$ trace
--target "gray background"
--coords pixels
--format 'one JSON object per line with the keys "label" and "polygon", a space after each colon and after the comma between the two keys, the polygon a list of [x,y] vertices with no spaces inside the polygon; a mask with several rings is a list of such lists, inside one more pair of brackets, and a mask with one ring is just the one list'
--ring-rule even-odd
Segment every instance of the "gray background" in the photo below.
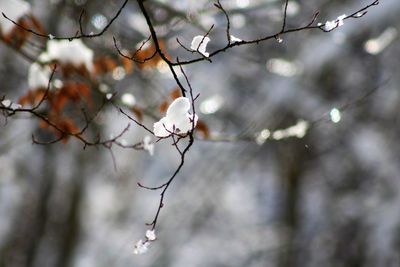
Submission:
{"label": "gray background", "polygon": [[[154,158],[144,151],[113,148],[117,165],[115,171],[109,152],[101,148],[84,148],[76,141],[48,146],[31,145],[31,134],[37,132],[37,120],[24,116],[2,120],[0,131],[0,266],[74,266],[78,267],[105,266],[265,266],[305,266],[309,267],[370,266],[400,266],[400,208],[399,85],[400,49],[398,37],[378,55],[367,54],[364,46],[367,41],[378,37],[389,28],[398,33],[400,1],[384,0],[361,19],[345,21],[344,26],[330,33],[313,30],[283,36],[282,44],[275,41],[233,49],[214,58],[212,64],[205,61],[185,68],[196,93],[201,93],[196,108],[204,101],[217,95],[223,98],[222,107],[214,114],[197,113],[209,126],[214,136],[225,137],[239,136],[242,132],[248,138],[264,128],[275,129],[290,127],[300,119],[316,122],[303,139],[294,138],[280,141],[267,141],[261,146],[252,141],[217,142],[196,140],[188,155],[187,162],[168,192],[157,230],[158,241],[152,244],[148,253],[140,256],[133,255],[133,244],[143,236],[146,229],[145,222],[151,221],[158,204],[158,193],[137,188],[137,182],[155,185],[165,180],[179,163],[179,157],[168,140],[157,144]],[[175,37],[188,45],[194,35],[202,34],[211,24],[216,23],[208,49],[212,50],[225,45],[225,18],[213,8],[210,1],[148,1],[148,5],[159,32],[166,41],[171,55],[189,58],[193,56],[176,46]],[[89,19],[85,20],[88,31],[96,31],[96,14],[111,18],[122,1],[90,1],[32,0],[33,13],[52,34],[63,35],[74,34],[81,9],[86,8]],[[232,34],[242,39],[252,39],[267,33],[275,33],[280,27],[283,1],[251,0],[246,8],[238,8],[237,1],[221,1],[233,19]],[[109,79],[105,81],[118,95],[127,92],[133,93],[141,105],[150,107],[161,100],[175,85],[171,77],[156,70],[137,71],[120,81]],[[123,47],[133,49],[137,43],[147,37],[147,29],[135,2],[131,0],[119,19],[102,38],[83,41],[98,54],[117,55],[113,47],[112,35],[121,41]],[[14,100],[27,91],[27,72],[30,63],[2,44],[0,50],[0,94]],[[367,5],[369,1],[313,1],[297,1],[299,11],[288,17],[288,26],[293,27],[307,23],[315,11],[322,11],[318,21],[324,22]],[[102,112],[98,127],[104,136],[119,133],[129,122],[109,105]],[[288,77],[277,74],[266,67],[268,60],[285,59],[298,69],[295,75]],[[329,110],[350,103],[350,107],[343,111],[341,120],[337,125],[329,121]],[[136,127],[132,127],[124,138],[131,143],[140,142],[146,132]],[[378,91],[361,101],[356,101],[378,86]],[[148,118],[144,124],[151,126],[154,121]]]}

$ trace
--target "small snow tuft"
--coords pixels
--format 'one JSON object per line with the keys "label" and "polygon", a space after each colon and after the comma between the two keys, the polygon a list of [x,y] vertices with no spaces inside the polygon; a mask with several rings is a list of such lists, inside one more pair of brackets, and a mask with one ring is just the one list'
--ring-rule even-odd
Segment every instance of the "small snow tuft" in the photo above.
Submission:
{"label": "small snow tuft", "polygon": [[344,14],[340,16],[337,18],[338,23],[338,27],[343,26],[344,22],[344,20],[347,16]]}
{"label": "small snow tuft", "polygon": [[149,242],[141,240],[139,240],[135,245],[133,253],[136,254],[143,254],[147,252],[148,251],[149,243]]}
{"label": "small snow tuft", "polygon": [[231,42],[234,42],[232,43],[236,42],[240,42],[243,40],[239,38],[238,38],[233,35],[230,35]]}
{"label": "small snow tuft", "polygon": [[[330,31],[334,30],[334,29],[344,25],[344,19],[345,19],[348,17],[344,14],[340,16],[338,16],[336,20],[328,21],[325,22],[324,30],[326,31]],[[322,24],[318,24],[319,27]]]}
{"label": "small snow tuft", "polygon": [[149,241],[153,241],[157,239],[156,238],[155,230],[147,230],[145,235],[146,237]]}
{"label": "small snow tuft", "polygon": [[12,100],[6,99],[4,100],[3,100],[0,104],[5,107],[10,109],[15,110],[23,107],[19,104],[16,104],[11,101]]}
{"label": "small snow tuft", "polygon": [[199,52],[206,57],[209,57],[209,54],[206,50],[207,45],[210,40],[210,38],[206,36],[203,36],[199,35],[194,37],[191,43],[191,49]]}
{"label": "small snow tuft", "polygon": [[[151,137],[148,135],[147,134],[144,138],[143,142],[143,146],[144,150],[148,151],[151,156],[155,155],[154,154],[154,143],[151,142]],[[146,238],[147,236],[147,231],[146,233]]]}
{"label": "small snow tuft", "polygon": [[338,24],[336,24],[338,23],[334,20],[330,21],[326,21],[325,25],[324,27],[325,31],[331,31],[336,28]]}

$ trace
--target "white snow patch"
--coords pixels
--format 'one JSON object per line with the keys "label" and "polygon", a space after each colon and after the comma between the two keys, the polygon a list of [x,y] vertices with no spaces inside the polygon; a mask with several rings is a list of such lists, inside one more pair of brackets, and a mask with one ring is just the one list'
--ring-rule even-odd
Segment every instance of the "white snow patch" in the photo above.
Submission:
{"label": "white snow patch", "polygon": [[28,83],[29,89],[47,88],[51,75],[51,70],[49,66],[41,66],[40,64],[36,63],[32,63],[29,68],[28,75]]}
{"label": "white snow patch", "polygon": [[[20,0],[0,0],[0,12],[4,13],[7,17],[16,22],[22,17],[26,14],[30,12],[31,7],[30,4],[24,1]],[[5,18],[1,15],[0,16],[0,28],[3,33],[8,33],[15,25],[10,21]]]}
{"label": "white snow patch", "polygon": [[166,116],[159,121],[154,124],[154,132],[155,136],[160,137],[167,137],[174,133],[178,134],[183,135],[191,131],[193,126],[195,127],[197,123],[198,117],[195,113],[194,117],[189,111],[191,106],[189,99],[185,97],[179,97],[172,102],[167,111]]}
{"label": "white snow patch", "polygon": [[199,52],[205,56],[205,57],[209,57],[209,54],[206,50],[207,45],[211,38],[204,36],[199,35],[194,37],[191,43],[191,49]]}
{"label": "white snow patch", "polygon": [[40,55],[39,59],[43,61],[49,61],[56,60],[63,64],[71,64],[76,67],[83,65],[90,71],[94,70],[93,69],[93,58],[94,52],[89,48],[79,39],[76,39],[71,41],[65,40],[49,40],[47,43],[47,51]]}

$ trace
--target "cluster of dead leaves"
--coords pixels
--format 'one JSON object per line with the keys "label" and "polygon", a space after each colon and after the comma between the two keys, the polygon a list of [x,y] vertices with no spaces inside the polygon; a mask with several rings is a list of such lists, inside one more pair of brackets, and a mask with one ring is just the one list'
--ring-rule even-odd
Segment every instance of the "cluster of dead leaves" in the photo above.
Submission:
{"label": "cluster of dead leaves", "polygon": [[[93,105],[92,89],[96,82],[96,78],[105,75],[112,73],[118,67],[123,67],[127,74],[132,73],[134,69],[134,65],[133,61],[123,57],[113,58],[107,55],[96,57],[93,63],[93,71],[89,72],[85,65],[75,66],[71,64],[62,64],[59,62],[52,62],[47,64],[53,69],[56,64],[62,79],[62,86],[58,88],[32,88],[24,95],[20,96],[19,103],[23,106],[29,106],[34,107],[40,104],[45,106],[45,110],[48,121],[42,120],[39,125],[41,129],[48,129],[64,142],[67,142],[69,136],[79,133],[78,123],[69,115],[69,111],[78,108],[89,108]],[[156,67],[161,58],[155,57],[142,64],[137,64],[139,70],[150,67]],[[135,53],[135,58],[142,59],[146,59],[151,51],[155,49],[154,46],[150,46]],[[139,106],[133,106],[131,110],[140,122],[143,120],[143,111]],[[20,31],[13,31],[14,34]]]}
{"label": "cluster of dead leaves", "polygon": [[[135,66],[141,70],[149,68],[154,68],[158,66],[163,60],[157,52],[156,54],[156,48],[154,44],[150,44],[132,53],[126,53],[124,57],[119,57],[117,60],[109,56],[102,56],[97,58],[94,63],[95,75],[103,75],[108,73],[112,73],[117,67],[122,66],[127,74],[129,74],[133,72]],[[166,57],[170,57],[165,51],[165,43],[162,39],[159,42],[160,49],[165,53]],[[136,62],[136,65],[133,63]]]}
{"label": "cluster of dead leaves", "polygon": [[[111,73],[121,66],[124,69],[126,74],[132,73],[136,67],[141,70],[158,67],[163,60],[157,52],[155,45],[150,43],[133,53],[128,54],[127,57],[113,57],[106,55],[96,57],[93,63],[94,69],[91,73],[84,65],[78,66],[56,62],[47,63],[52,68],[55,63],[62,76],[62,86],[58,88],[30,88],[26,94],[20,97],[19,102],[22,106],[28,106],[35,107],[39,104],[45,106],[45,112],[47,120],[42,120],[39,124],[40,128],[49,130],[64,142],[68,141],[68,136],[79,133],[78,123],[72,117],[68,111],[77,108],[90,108],[93,103],[91,88],[96,84],[96,78]],[[33,15],[26,15],[16,22],[23,27],[14,26],[8,33],[4,34],[0,32],[0,40],[18,49],[22,49],[24,45],[29,39],[32,34],[28,31],[22,28],[30,29],[41,34],[45,34],[45,30],[39,21]],[[167,99],[160,104],[159,109],[161,113],[165,113],[170,103],[175,99],[181,96],[180,88],[175,88],[167,97]],[[199,120],[196,128],[206,139],[209,135],[209,131],[207,126],[203,121]],[[143,111],[138,105],[130,108],[140,122],[143,118]],[[160,40],[159,45],[165,56],[170,57],[165,51],[165,42]],[[84,79],[75,79],[79,77]]]}
{"label": "cluster of dead leaves", "polygon": [[45,88],[38,88],[33,90],[29,90],[28,93],[20,97],[19,102],[22,106],[28,106],[35,107],[40,104],[41,105],[45,103],[46,107],[46,116],[49,121],[42,120],[39,125],[41,129],[47,129],[52,132],[65,143],[70,135],[76,134],[79,132],[79,128],[76,122],[72,118],[72,117],[67,110],[70,105],[74,110],[78,109],[79,111],[81,106],[90,107],[92,104],[92,100],[90,88],[86,83],[75,81],[69,81],[63,83],[62,87],[54,90],[49,90]]}

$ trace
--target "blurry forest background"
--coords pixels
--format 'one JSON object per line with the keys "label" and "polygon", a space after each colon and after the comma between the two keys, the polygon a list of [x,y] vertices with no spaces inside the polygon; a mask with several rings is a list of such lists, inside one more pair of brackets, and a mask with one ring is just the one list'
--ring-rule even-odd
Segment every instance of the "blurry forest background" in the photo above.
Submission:
{"label": "blurry forest background", "polygon": [[[158,205],[158,193],[138,188],[137,182],[153,185],[159,184],[173,172],[179,162],[179,154],[167,141],[156,144],[154,157],[145,152],[113,147],[117,171],[107,149],[91,147],[83,150],[82,144],[72,139],[66,144],[32,145],[31,134],[37,132],[38,120],[23,116],[1,119],[0,134],[0,267],[172,266],[177,267],[223,266],[270,267],[330,267],[353,266],[390,267],[400,266],[400,158],[399,131],[400,83],[399,0],[382,0],[379,6],[371,8],[365,17],[355,20],[346,20],[344,25],[330,33],[313,30],[282,36],[283,42],[272,41],[232,49],[215,57],[212,64],[206,61],[185,67],[195,92],[201,94],[197,104],[198,116],[207,123],[212,135],[231,141],[210,141],[196,140],[188,155],[184,168],[168,191],[157,232],[158,239],[146,254],[138,256],[132,254],[134,242],[142,237]],[[195,35],[203,34],[214,23],[208,50],[222,46],[226,43],[225,16],[214,7],[212,1],[147,0],[146,4],[170,54],[184,58],[192,56],[176,44],[176,37],[188,45]],[[33,13],[53,35],[70,35],[75,33],[82,8],[86,9],[85,26],[90,31],[101,29],[120,7],[122,1],[60,0],[31,0]],[[249,39],[275,32],[281,27],[283,0],[223,0],[223,4],[231,17],[232,34],[238,38]],[[158,68],[130,73],[117,73],[105,82],[118,95],[131,92],[143,106],[155,106],[176,85],[164,68]],[[102,37],[82,41],[95,52],[118,57],[112,39],[115,35],[122,47],[131,49],[148,36],[148,29],[135,1],[130,1],[118,19]],[[288,26],[307,24],[315,11],[321,11],[318,21],[324,22],[366,6],[370,1],[290,0]],[[7,46],[0,44],[0,94],[15,101],[27,91],[27,71],[31,63]],[[303,139],[267,140],[263,145],[248,139],[263,129],[281,129],[294,125],[300,119],[315,122]],[[96,125],[105,137],[119,133],[129,121],[111,107],[105,107]],[[146,133],[138,127],[132,127],[125,137],[131,143],[140,142]],[[332,109],[346,106],[338,123],[332,123],[329,114]],[[144,122],[151,127],[154,120],[146,118]],[[368,97],[362,98],[375,88],[380,88]]]}

